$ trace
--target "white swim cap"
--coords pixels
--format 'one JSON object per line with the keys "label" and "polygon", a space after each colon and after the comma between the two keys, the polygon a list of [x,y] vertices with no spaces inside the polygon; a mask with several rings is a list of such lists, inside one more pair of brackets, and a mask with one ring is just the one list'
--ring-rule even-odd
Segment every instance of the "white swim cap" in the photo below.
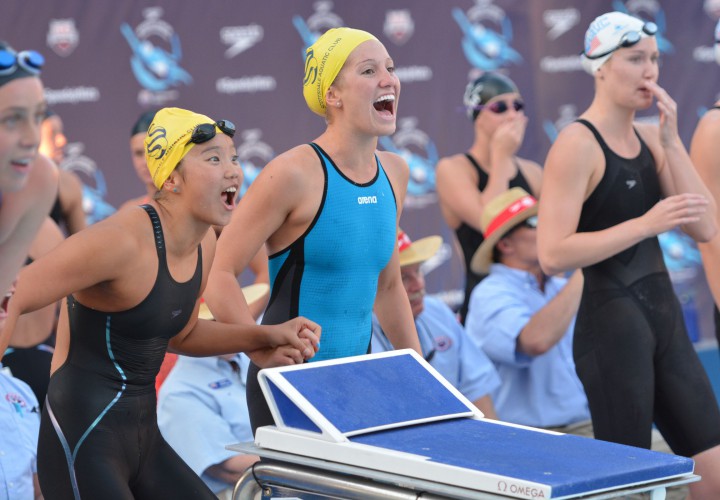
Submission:
{"label": "white swim cap", "polygon": [[638,18],[620,12],[614,11],[599,16],[591,23],[585,35],[584,50],[581,56],[582,65],[586,72],[592,75],[605,63],[618,48],[633,46],[643,38],[655,35],[658,27],[653,23],[644,21]]}

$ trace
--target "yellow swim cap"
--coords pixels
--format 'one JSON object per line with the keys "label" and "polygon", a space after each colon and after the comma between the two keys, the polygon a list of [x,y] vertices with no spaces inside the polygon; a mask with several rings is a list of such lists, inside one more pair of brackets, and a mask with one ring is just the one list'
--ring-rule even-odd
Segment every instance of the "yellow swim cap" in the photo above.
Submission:
{"label": "yellow swim cap", "polygon": [[189,141],[194,130],[199,124],[215,124],[213,120],[206,116],[178,108],[164,108],[157,112],[150,125],[144,142],[146,161],[155,186],[159,190],[177,165],[195,144]]}
{"label": "yellow swim cap", "polygon": [[325,97],[327,90],[334,81],[351,52],[359,45],[368,40],[377,40],[376,36],[364,31],[345,27],[329,29],[312,45],[306,50],[305,75],[303,83],[303,95],[310,109],[317,114],[324,117],[326,113]]}

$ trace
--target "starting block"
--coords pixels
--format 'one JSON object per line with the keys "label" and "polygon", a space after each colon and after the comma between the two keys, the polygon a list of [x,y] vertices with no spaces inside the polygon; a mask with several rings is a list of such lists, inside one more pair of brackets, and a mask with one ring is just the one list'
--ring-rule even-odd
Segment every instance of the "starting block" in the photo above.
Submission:
{"label": "starting block", "polygon": [[[254,444],[231,445],[229,449],[260,455],[265,459],[236,484],[234,499],[249,498],[262,489],[269,495],[277,488],[301,498],[418,498],[419,493],[424,498],[521,498],[532,499],[611,498],[644,491],[651,491],[653,499],[663,500],[667,486],[697,481],[693,459],[587,438],[484,419],[481,412],[413,350],[396,351],[261,370],[258,378],[277,425],[258,428]],[[404,491],[409,497],[397,496]]]}

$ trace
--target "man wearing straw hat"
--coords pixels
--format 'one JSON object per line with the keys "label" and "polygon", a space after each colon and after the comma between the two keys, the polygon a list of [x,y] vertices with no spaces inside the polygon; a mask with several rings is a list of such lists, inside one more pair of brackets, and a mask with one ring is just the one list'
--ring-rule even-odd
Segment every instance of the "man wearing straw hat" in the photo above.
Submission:
{"label": "man wearing straw hat", "polygon": [[537,201],[522,188],[513,188],[492,199],[483,211],[481,223],[485,239],[474,255],[471,264],[474,272],[490,274],[472,292],[465,330],[483,349],[494,363],[503,383],[492,395],[499,418],[504,421],[542,428],[551,428],[562,432],[592,436],[589,410],[583,387],[576,374],[572,354],[572,331],[582,288],[582,275],[578,270],[568,279],[544,276],[538,261],[536,241]]}
{"label": "man wearing straw hat", "polygon": [[[402,282],[409,299],[423,355],[432,366],[469,400],[473,402],[487,418],[497,418],[491,399],[489,394],[500,386],[500,379],[491,361],[466,335],[452,310],[443,302],[437,298],[425,296],[425,283],[421,265],[438,251],[442,244],[442,238],[438,236],[430,236],[413,242],[401,228],[397,235]],[[373,314],[372,352],[380,352],[392,350],[393,346],[384,333],[377,319]]]}
{"label": "man wearing straw hat", "polygon": [[[253,455],[238,454],[224,448],[229,444],[253,440],[246,400],[246,382],[249,359],[244,353],[205,357],[180,356],[160,389],[157,410],[159,427],[164,438],[179,455],[220,499],[231,498],[232,488],[247,467],[251,466],[259,458]],[[269,285],[261,283],[243,287],[242,292],[249,306],[267,297]],[[200,306],[199,317],[210,320],[214,319],[204,301]]]}

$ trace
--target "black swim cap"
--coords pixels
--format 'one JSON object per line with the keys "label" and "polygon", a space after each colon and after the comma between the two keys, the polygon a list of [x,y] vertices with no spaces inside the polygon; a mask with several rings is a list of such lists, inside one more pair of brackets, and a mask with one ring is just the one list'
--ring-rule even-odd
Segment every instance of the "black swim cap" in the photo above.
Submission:
{"label": "black swim cap", "polygon": [[44,58],[38,52],[32,51],[23,51],[18,53],[6,42],[0,40],[0,87],[18,78],[31,77],[38,77],[44,62]]}
{"label": "black swim cap", "polygon": [[141,114],[133,126],[131,130],[131,137],[137,134],[142,133],[146,133],[154,118],[158,110],[151,110],[145,112]]}
{"label": "black swim cap", "polygon": [[463,103],[466,108],[468,118],[474,121],[477,117],[480,111],[479,106],[485,104],[490,100],[496,96],[508,93],[518,93],[519,91],[514,82],[504,75],[497,73],[487,72],[468,84],[465,91],[463,99]]}

